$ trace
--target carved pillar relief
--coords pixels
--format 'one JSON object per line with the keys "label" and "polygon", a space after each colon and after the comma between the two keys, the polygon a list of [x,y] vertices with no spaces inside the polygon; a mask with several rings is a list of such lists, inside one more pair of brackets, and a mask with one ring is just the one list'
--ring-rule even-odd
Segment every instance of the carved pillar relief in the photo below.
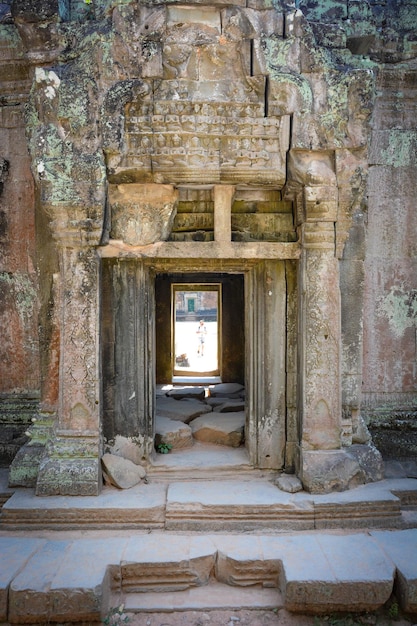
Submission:
{"label": "carved pillar relief", "polygon": [[312,488],[310,477],[306,468],[310,453],[321,455],[324,451],[340,449],[341,443],[341,382],[340,349],[341,331],[339,262],[335,255],[335,223],[337,219],[338,196],[331,153],[323,152],[292,151],[289,161],[289,177],[288,192],[295,198],[299,238],[302,249],[298,274],[299,294],[298,310],[299,320],[299,361],[297,386],[300,442],[299,473],[307,490]]}
{"label": "carved pillar relief", "polygon": [[99,309],[99,259],[93,243],[97,245],[101,230],[81,234],[82,223],[78,222],[79,230],[64,228],[58,218],[60,226],[54,233],[58,246],[61,290],[59,294],[60,324],[60,347],[58,408],[53,438],[47,443],[44,456],[40,464],[36,488],[37,495],[96,495],[100,489],[100,463],[99,459],[101,443],[100,409]]}
{"label": "carved pillar relief", "polygon": [[302,434],[301,445],[304,450],[335,449],[340,448],[340,425],[341,409],[340,386],[340,298],[338,261],[334,255],[334,223],[322,222],[307,222],[301,228],[303,249],[300,264],[300,292],[301,334],[303,343],[302,360],[300,371],[302,394],[300,401],[300,408],[302,416]]}

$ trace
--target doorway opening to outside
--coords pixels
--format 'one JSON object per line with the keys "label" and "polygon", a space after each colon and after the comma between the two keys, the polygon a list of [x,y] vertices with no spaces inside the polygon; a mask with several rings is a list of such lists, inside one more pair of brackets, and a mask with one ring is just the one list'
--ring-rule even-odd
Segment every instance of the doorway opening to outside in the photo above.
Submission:
{"label": "doorway opening to outside", "polygon": [[221,382],[220,374],[221,368],[220,362],[222,354],[221,347],[221,330],[222,326],[221,303],[221,283],[190,284],[174,283],[171,288],[172,326],[172,343],[171,352],[173,359],[173,382],[187,382],[190,378],[195,379],[207,378],[214,382]]}

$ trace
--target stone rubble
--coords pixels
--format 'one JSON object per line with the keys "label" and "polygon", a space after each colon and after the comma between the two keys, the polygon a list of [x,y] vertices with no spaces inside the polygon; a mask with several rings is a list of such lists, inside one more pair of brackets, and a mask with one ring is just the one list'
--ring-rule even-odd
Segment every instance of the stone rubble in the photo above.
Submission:
{"label": "stone rubble", "polygon": [[109,453],[105,453],[102,457],[101,461],[106,482],[120,489],[128,489],[138,484],[146,475],[145,468],[119,456]]}

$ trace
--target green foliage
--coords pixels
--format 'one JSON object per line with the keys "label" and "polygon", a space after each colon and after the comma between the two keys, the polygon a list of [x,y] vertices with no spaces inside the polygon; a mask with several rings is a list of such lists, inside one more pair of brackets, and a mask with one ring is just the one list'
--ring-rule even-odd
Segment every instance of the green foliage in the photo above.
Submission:
{"label": "green foliage", "polygon": [[119,606],[109,610],[106,616],[103,620],[103,624],[106,626],[118,626],[122,624],[127,624],[130,620],[129,616],[124,613],[124,603]]}
{"label": "green foliage", "polygon": [[172,448],[172,445],[164,442],[160,442],[156,447],[157,451],[158,452],[162,454],[168,454]]}
{"label": "green foliage", "polygon": [[398,619],[399,615],[399,607],[398,603],[394,601],[391,605],[388,610],[388,614],[390,618],[395,619],[393,620]]}
{"label": "green foliage", "polygon": [[318,617],[315,617],[314,626],[363,626],[363,622],[349,614],[350,615],[334,615]]}

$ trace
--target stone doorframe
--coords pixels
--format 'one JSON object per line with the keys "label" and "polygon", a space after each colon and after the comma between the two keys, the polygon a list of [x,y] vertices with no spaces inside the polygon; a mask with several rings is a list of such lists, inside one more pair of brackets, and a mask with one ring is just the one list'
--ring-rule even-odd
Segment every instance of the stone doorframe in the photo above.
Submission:
{"label": "stone doorframe", "polygon": [[[211,272],[243,274],[245,294],[245,372],[247,396],[247,415],[245,437],[251,465],[260,468],[281,469],[285,466],[286,410],[287,387],[286,382],[287,323],[286,318],[288,296],[293,298],[294,294],[287,295],[287,275],[293,276],[294,270],[292,263],[274,259],[209,259]],[[199,245],[192,244],[186,248],[191,257],[119,259],[110,273],[117,284],[118,307],[115,336],[123,337],[121,346],[115,345],[114,350],[118,355],[115,388],[118,412],[123,406],[123,416],[118,416],[118,422],[123,431],[118,433],[137,442],[144,461],[148,461],[154,450],[154,414],[156,354],[155,335],[155,277],[157,273],[190,272],[210,276],[207,270],[208,259],[198,258]]]}
{"label": "stone doorframe", "polygon": [[132,246],[114,240],[99,249],[100,257],[118,261],[113,271],[114,279],[118,284],[119,325],[133,325],[131,332],[132,341],[126,341],[125,348],[127,354],[120,366],[125,370],[118,376],[124,381],[129,381],[130,386],[120,385],[117,392],[125,397],[117,402],[127,414],[137,416],[137,421],[123,424],[127,431],[120,434],[134,438],[140,446],[144,461],[148,460],[153,451],[155,368],[155,302],[154,285],[156,273],[243,274],[245,294],[245,381],[247,393],[247,420],[245,434],[251,465],[258,468],[279,469],[294,466],[294,454],[298,439],[297,421],[295,411],[296,325],[289,326],[287,319],[288,310],[296,311],[296,263],[301,251],[297,243],[231,243],[231,209],[234,192],[234,186],[214,185],[214,241],[205,243],[183,242],[162,242],[145,246]]}
{"label": "stone doorframe", "polygon": [[[250,347],[247,372],[249,394],[247,431],[251,461],[255,467],[278,467],[294,465],[307,490],[322,491],[329,466],[345,469],[346,481],[352,476],[352,459],[341,446],[341,383],[340,370],[341,348],[339,262],[335,253],[335,219],[332,202],[322,202],[329,194],[329,189],[296,184],[295,198],[299,238],[298,243],[235,243],[230,241],[230,221],[233,186],[215,185],[215,230],[213,242],[160,242],[144,246],[132,246],[114,240],[101,247],[99,233],[90,227],[85,233],[85,222],[81,218],[84,209],[55,212],[52,224],[60,253],[59,308],[60,312],[60,362],[56,413],[44,411],[33,428],[32,440],[11,469],[11,483],[34,458],[38,460],[38,470],[34,480],[37,495],[93,495],[99,493],[102,485],[100,459],[103,449],[101,414],[100,296],[100,258],[135,259],[137,268],[136,280],[150,293],[152,272],[176,268],[203,270],[209,260],[215,264],[216,270],[245,272],[248,298],[257,302],[257,307],[248,307],[246,330]],[[137,366],[145,375],[137,396],[137,412],[143,416],[144,435],[152,437],[153,389],[153,368],[148,357],[152,350],[149,316],[153,306],[147,297],[136,302],[137,333],[142,345]],[[298,323],[297,334],[297,359],[286,346],[285,330],[277,333],[276,319],[288,319],[285,308],[289,306],[296,307]],[[292,299],[274,297],[274,293],[286,293],[285,284],[292,282]],[[298,266],[296,280],[293,271],[285,271],[285,267]],[[286,410],[290,418],[285,421]]]}

